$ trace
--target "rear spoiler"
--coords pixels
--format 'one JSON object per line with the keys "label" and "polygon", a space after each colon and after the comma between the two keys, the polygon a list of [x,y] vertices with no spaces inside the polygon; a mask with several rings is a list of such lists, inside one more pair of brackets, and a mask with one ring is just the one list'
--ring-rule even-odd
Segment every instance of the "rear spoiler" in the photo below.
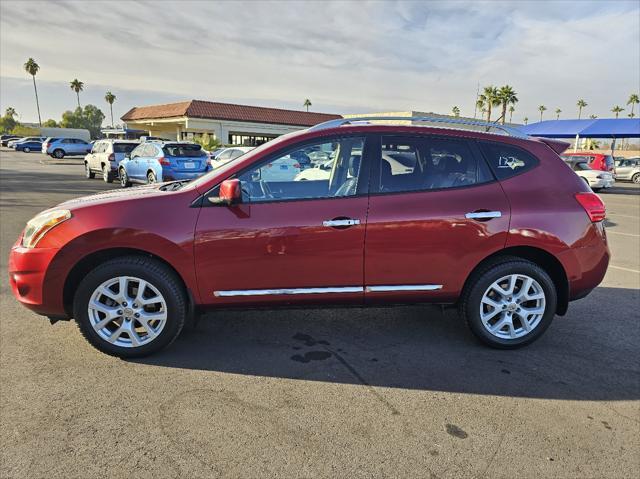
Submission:
{"label": "rear spoiler", "polygon": [[570,145],[570,143],[563,141],[552,139],[539,137],[537,139],[544,143],[548,146],[555,152],[559,155],[563,153]]}

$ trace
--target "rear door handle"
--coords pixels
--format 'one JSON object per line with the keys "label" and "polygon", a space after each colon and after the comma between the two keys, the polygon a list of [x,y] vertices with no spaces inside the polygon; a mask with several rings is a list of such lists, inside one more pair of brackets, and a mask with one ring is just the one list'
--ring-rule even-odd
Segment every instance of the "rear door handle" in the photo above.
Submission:
{"label": "rear door handle", "polygon": [[340,218],[335,218],[335,219],[323,221],[323,226],[326,227],[340,228],[344,228],[360,224],[360,219]]}
{"label": "rear door handle", "polygon": [[499,211],[477,211],[471,212],[465,214],[466,219],[474,219],[478,220],[487,219],[500,218],[503,214]]}

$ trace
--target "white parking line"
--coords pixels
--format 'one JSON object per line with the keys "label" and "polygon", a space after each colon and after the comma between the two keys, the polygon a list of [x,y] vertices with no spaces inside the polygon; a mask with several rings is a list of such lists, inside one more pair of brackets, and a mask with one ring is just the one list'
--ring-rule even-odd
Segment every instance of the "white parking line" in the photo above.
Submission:
{"label": "white parking line", "polygon": [[618,235],[634,237],[640,237],[640,234],[635,234],[618,232],[607,230],[607,234],[611,234]]}
{"label": "white parking line", "polygon": [[611,268],[635,273],[640,274],[640,271],[638,270],[627,268],[617,266],[609,264],[609,268]]}

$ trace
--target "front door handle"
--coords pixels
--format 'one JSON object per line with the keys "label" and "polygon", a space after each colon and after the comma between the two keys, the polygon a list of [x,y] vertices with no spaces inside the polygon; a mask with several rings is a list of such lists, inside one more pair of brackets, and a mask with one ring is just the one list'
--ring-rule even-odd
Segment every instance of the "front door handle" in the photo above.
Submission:
{"label": "front door handle", "polygon": [[360,224],[360,219],[342,218],[335,218],[335,219],[323,221],[323,226],[327,227],[340,228],[345,228],[356,225]]}
{"label": "front door handle", "polygon": [[470,212],[465,214],[466,219],[487,220],[495,218],[500,218],[503,214],[499,211],[476,211],[474,212]]}

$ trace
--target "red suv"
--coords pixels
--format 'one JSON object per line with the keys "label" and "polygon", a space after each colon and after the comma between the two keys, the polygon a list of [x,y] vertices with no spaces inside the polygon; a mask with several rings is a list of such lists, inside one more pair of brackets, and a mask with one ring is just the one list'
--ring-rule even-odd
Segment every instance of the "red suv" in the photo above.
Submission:
{"label": "red suv", "polygon": [[[557,155],[566,145],[553,141],[459,129],[371,124],[338,120],[280,137],[191,182],[173,182],[104,193],[65,202],[32,218],[11,251],[9,266],[10,282],[16,299],[32,310],[54,320],[74,318],[86,339],[100,351],[122,357],[144,356],[167,346],[178,336],[187,318],[202,311],[223,308],[323,306],[337,304],[364,306],[424,302],[456,305],[473,332],[481,341],[496,348],[514,348],[534,341],[547,329],[555,314],[566,314],[568,302],[586,296],[605,277],[609,256],[604,225],[605,205]],[[310,158],[310,165],[295,176],[274,172],[303,154]]]}
{"label": "red suv", "polygon": [[586,163],[594,170],[598,170],[608,172],[615,173],[615,166],[613,156],[598,153],[588,152],[572,152],[570,153],[562,153],[562,159],[569,160],[574,163],[581,161]]}

